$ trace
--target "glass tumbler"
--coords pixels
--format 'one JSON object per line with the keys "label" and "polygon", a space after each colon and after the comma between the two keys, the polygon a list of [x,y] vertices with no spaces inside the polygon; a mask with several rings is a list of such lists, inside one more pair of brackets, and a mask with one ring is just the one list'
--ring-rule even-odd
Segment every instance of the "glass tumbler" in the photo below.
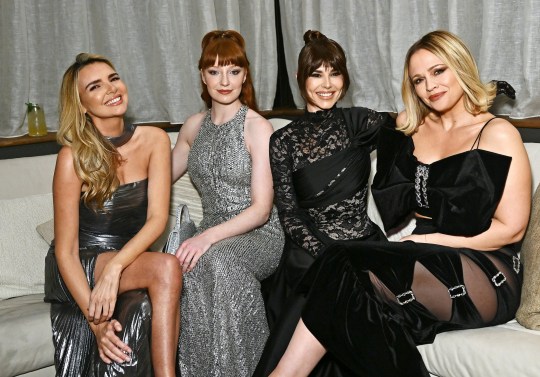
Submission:
{"label": "glass tumbler", "polygon": [[34,137],[40,136],[44,136],[48,133],[45,119],[45,115],[43,109],[39,104],[35,103],[26,103],[27,107],[28,134],[28,135]]}

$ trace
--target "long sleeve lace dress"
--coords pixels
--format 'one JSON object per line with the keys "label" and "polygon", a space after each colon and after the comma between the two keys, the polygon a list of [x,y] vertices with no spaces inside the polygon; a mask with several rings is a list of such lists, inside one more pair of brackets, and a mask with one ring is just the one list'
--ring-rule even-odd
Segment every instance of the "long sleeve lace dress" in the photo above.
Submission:
{"label": "long sleeve lace dress", "polygon": [[[266,304],[271,333],[255,375],[267,375],[277,363],[284,351],[300,315],[304,300],[293,293],[296,286],[313,262],[338,240],[377,240],[384,239],[382,232],[369,218],[367,213],[368,183],[370,172],[370,153],[375,148],[380,127],[394,124],[393,120],[387,113],[381,113],[365,108],[344,109],[335,107],[314,113],[306,112],[304,116],[272,134],[270,145],[270,154],[276,205],[286,236],[286,241],[279,267],[271,280],[265,283]],[[326,369],[326,375],[340,376],[338,372]],[[330,368],[328,363],[322,362],[320,369]]]}

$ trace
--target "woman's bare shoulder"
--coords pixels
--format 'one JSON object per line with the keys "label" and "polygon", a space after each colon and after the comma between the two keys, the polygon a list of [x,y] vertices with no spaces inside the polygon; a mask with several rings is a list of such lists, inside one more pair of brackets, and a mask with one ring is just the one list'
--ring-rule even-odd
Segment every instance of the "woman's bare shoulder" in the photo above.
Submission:
{"label": "woman's bare shoulder", "polygon": [[200,112],[193,114],[187,118],[185,122],[183,123],[182,127],[187,126],[187,127],[199,125],[201,124],[207,114],[207,111],[202,111],[204,112]]}
{"label": "woman's bare shoulder", "polygon": [[178,136],[177,141],[177,145],[179,144],[178,142],[184,140],[182,141],[186,142],[191,145],[191,144],[197,135],[204,120],[204,119],[208,112],[204,111],[202,112],[196,113],[188,117],[181,127]]}
{"label": "woman's bare shoulder", "polygon": [[407,119],[407,115],[406,111],[401,111],[398,115],[396,119],[396,123],[398,127],[400,127],[404,125]]}
{"label": "woman's bare shoulder", "polygon": [[260,131],[261,127],[268,129],[271,129],[273,132],[272,124],[265,118],[255,111],[251,109],[248,109],[246,116],[246,126],[253,128],[258,128]]}
{"label": "woman's bare shoulder", "polygon": [[492,151],[499,153],[513,155],[512,151],[516,148],[521,148],[523,144],[519,131],[508,120],[501,118],[495,118],[488,123],[483,130],[480,141],[480,148]]}
{"label": "woman's bare shoulder", "polygon": [[54,176],[55,181],[64,182],[76,182],[81,183],[81,181],[77,174],[75,170],[74,158],[73,149],[69,146],[64,146],[58,151],[57,158],[55,168]]}
{"label": "woman's bare shoulder", "polygon": [[138,140],[146,147],[161,146],[168,143],[170,146],[170,140],[165,130],[159,127],[153,126],[138,126],[135,132],[134,136]]}

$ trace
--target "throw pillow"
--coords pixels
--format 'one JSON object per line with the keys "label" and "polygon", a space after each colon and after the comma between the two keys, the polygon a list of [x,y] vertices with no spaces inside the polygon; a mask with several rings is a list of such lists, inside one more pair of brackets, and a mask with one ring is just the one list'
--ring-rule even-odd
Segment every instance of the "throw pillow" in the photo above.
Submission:
{"label": "throw pillow", "polygon": [[50,220],[40,224],[36,227],[36,229],[40,236],[46,241],[48,245],[51,245],[51,243],[54,238],[54,219],[50,219]]}
{"label": "throw pillow", "polygon": [[520,306],[517,312],[516,317],[517,321],[523,326],[530,329],[540,330],[540,184],[534,194],[530,220],[526,234],[522,245],[520,257],[524,268],[524,279],[522,289]]}
{"label": "throw pillow", "polygon": [[34,195],[21,198],[0,200],[0,300],[12,297],[39,293],[43,293],[44,277],[44,261],[48,246],[35,230],[37,225],[51,218],[53,213],[52,204],[52,193],[38,195]]}

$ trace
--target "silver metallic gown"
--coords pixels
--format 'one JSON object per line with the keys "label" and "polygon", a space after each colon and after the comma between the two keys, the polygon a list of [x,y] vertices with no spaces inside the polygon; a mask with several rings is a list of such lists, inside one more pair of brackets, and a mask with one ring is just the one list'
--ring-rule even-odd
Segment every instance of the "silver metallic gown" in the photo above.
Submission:
{"label": "silver metallic gown", "polygon": [[[259,359],[269,332],[259,282],[269,276],[276,268],[284,245],[284,237],[275,208],[266,224],[247,233],[225,239],[215,244],[201,257],[193,271],[185,274],[181,304],[181,331],[179,349],[179,365],[182,377],[221,376],[234,377],[251,376]],[[239,214],[251,204],[251,157],[245,146],[244,125],[247,107],[243,105],[233,119],[218,126],[212,123],[209,110],[192,146],[188,161],[189,173],[202,198],[203,214],[199,232],[224,222]]]}
{"label": "silver metallic gown", "polygon": [[[146,290],[129,291],[118,296],[113,318],[118,320],[122,324],[123,330],[117,334],[133,351],[130,362],[105,364],[101,359],[97,351],[95,336],[91,330],[85,317],[69,292],[58,270],[53,243],[46,257],[45,270],[45,301],[51,302],[51,319],[55,352],[56,375],[68,377],[85,376],[131,376],[144,377],[153,375],[150,354],[150,339],[152,307]],[[105,202],[103,210],[95,212],[84,205],[82,201],[79,206],[79,257],[91,288],[95,285],[94,275],[96,259],[100,253],[120,249],[139,231],[146,222],[147,210],[147,195],[148,179],[121,185],[110,199]]]}

